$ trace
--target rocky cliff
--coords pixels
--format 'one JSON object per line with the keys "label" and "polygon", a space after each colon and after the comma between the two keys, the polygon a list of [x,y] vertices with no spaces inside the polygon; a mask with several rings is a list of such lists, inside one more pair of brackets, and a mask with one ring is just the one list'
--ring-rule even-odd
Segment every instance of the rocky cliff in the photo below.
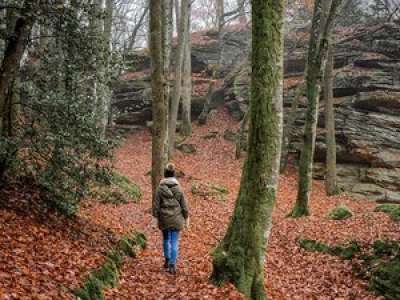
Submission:
{"label": "rocky cliff", "polygon": [[[336,71],[334,87],[338,162],[338,182],[344,190],[373,199],[400,201],[400,39],[400,26],[393,23],[389,23],[370,28],[364,32],[356,32],[340,39],[337,43],[335,58],[335,67]],[[219,75],[223,80],[223,87],[212,96],[214,105],[223,102],[235,118],[240,120],[247,109],[248,102],[250,66],[247,59],[249,52],[249,31],[245,29],[238,29],[225,32],[220,44],[215,32],[197,33],[199,42],[193,41],[192,64],[193,69],[197,74],[194,78],[193,116],[196,117],[202,110],[210,70],[219,64]],[[151,119],[151,103],[149,79],[146,74],[148,63],[137,64],[136,72],[127,77],[116,85],[113,104],[119,124],[131,124],[140,125]],[[285,109],[288,110],[293,99],[296,86],[301,79],[305,66],[306,38],[294,40],[293,36],[300,35],[291,33],[286,39],[285,68]],[[315,178],[324,179],[325,142],[323,113],[319,117],[316,155]],[[304,119],[305,103],[304,98],[298,112],[295,135],[291,148],[292,154],[297,155],[301,147]],[[322,101],[321,112],[324,106]]]}
{"label": "rocky cliff", "polygon": [[[344,190],[376,200],[400,201],[400,46],[400,25],[389,23],[372,28],[361,34],[357,33],[338,42],[335,55],[335,64],[336,72],[334,84],[335,110],[338,168],[338,183]],[[225,82],[225,97],[228,107],[234,116],[240,119],[246,110],[248,101],[249,71],[248,62],[243,62],[238,68],[228,76]],[[299,80],[298,74],[304,71],[304,52],[299,50],[292,56],[286,58],[285,76],[286,84],[284,104],[287,112],[294,97],[296,84]],[[324,175],[325,145],[323,112],[324,104],[322,101],[320,112],[316,150],[315,178],[323,179]],[[305,102],[303,98],[296,123],[295,137],[291,147],[293,153],[298,154],[301,148],[302,140],[302,130],[304,123]]]}

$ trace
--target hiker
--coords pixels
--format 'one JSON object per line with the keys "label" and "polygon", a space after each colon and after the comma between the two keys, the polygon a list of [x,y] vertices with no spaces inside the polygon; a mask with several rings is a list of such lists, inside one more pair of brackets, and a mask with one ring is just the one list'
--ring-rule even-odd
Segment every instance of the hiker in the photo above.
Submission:
{"label": "hiker", "polygon": [[163,237],[163,248],[165,260],[164,268],[170,273],[175,274],[179,245],[179,234],[183,227],[188,228],[189,222],[189,215],[187,203],[181,187],[175,176],[175,169],[173,164],[169,163],[165,168],[164,173],[164,177],[160,182],[153,200],[152,213],[158,224],[158,228],[162,231]]}

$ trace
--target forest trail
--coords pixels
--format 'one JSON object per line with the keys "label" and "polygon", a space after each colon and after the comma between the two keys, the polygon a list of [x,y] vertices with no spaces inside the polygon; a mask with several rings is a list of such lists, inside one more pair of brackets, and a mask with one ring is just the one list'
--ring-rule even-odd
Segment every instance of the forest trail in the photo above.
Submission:
{"label": "forest trail", "polygon": [[[102,224],[121,232],[128,231],[134,228],[144,231],[148,238],[148,248],[136,259],[128,259],[122,270],[119,287],[106,291],[107,299],[242,299],[239,293],[230,285],[218,288],[209,283],[208,279],[211,271],[211,260],[210,253],[224,233],[234,204],[239,186],[241,165],[242,161],[234,160],[234,144],[223,138],[224,131],[239,126],[223,109],[209,121],[208,126],[199,127],[195,124],[193,136],[184,142],[196,145],[197,152],[193,154],[184,154],[177,150],[174,160],[178,169],[185,174],[180,179],[189,202],[191,215],[190,229],[181,235],[180,258],[178,264],[178,274],[174,277],[163,270],[163,261],[160,231],[152,225],[150,212],[151,204],[150,178],[148,174],[151,162],[150,157],[151,138],[149,133],[144,131],[130,135],[117,152],[116,166],[119,171],[139,184],[144,192],[142,203],[119,206],[97,206],[87,213],[95,214]],[[378,299],[375,295],[367,291],[367,283],[356,278],[352,272],[350,263],[329,255],[307,252],[301,249],[296,242],[299,237],[304,237],[316,239],[333,244],[354,240],[370,243],[377,238],[400,238],[400,225],[395,223],[386,215],[373,212],[374,204],[370,202],[352,199],[346,196],[326,197],[322,182],[314,182],[310,217],[296,220],[284,218],[294,203],[297,185],[293,169],[287,174],[281,177],[279,193],[273,219],[273,228],[266,263],[266,287],[271,299]],[[223,202],[217,197],[205,198],[191,193],[192,184],[196,182],[211,183],[226,187],[229,192]],[[340,221],[329,220],[325,215],[338,203],[344,203],[352,209],[355,214],[351,219]],[[211,132],[217,132],[216,138],[204,138]]]}

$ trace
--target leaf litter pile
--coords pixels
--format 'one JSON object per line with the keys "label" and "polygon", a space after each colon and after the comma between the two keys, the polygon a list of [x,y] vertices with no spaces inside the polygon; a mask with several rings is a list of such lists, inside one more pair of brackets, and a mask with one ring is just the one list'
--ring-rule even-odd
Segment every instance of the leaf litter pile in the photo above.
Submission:
{"label": "leaf litter pile", "polygon": [[[183,143],[194,145],[196,153],[184,154],[177,150],[174,158],[184,190],[189,202],[191,217],[189,230],[182,232],[177,276],[169,275],[163,269],[161,236],[150,215],[151,199],[150,172],[151,162],[151,137],[149,131],[142,131],[129,135],[116,154],[115,165],[119,172],[127,176],[141,187],[143,194],[142,202],[116,206],[90,201],[82,208],[79,216],[74,220],[66,220],[60,217],[38,218],[29,208],[36,199],[22,189],[2,191],[2,200],[7,198],[7,203],[27,203],[16,210],[16,205],[0,206],[0,299],[73,299],[71,290],[81,284],[86,274],[104,261],[104,253],[119,236],[134,229],[142,230],[148,238],[148,247],[136,258],[126,258],[122,268],[118,287],[106,290],[106,299],[244,299],[230,283],[219,288],[208,282],[211,271],[211,252],[223,235],[233,208],[239,186],[242,160],[234,160],[235,144],[224,138],[226,130],[236,130],[238,125],[223,108],[213,115],[206,126],[194,126],[194,134]],[[273,217],[273,228],[270,239],[265,267],[266,278],[265,283],[270,299],[380,299],[368,289],[368,283],[356,277],[352,270],[352,263],[330,255],[306,251],[299,247],[297,240],[303,237],[317,240],[333,245],[355,240],[370,245],[377,239],[400,239],[400,226],[383,213],[374,212],[375,204],[366,200],[355,200],[345,195],[326,197],[322,182],[314,182],[310,206],[311,216],[299,219],[289,219],[285,217],[290,211],[296,198],[296,178],[294,169],[290,169],[286,174],[281,176],[278,198]],[[355,216],[341,221],[332,221],[327,216],[329,211],[339,203],[344,204],[352,210]],[[212,187],[218,192],[196,192],[195,186]]]}

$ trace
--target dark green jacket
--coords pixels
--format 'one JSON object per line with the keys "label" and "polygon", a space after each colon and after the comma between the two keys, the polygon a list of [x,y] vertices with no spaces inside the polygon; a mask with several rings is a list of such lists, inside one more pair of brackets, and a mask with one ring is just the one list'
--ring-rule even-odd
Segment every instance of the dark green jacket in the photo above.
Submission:
{"label": "dark green jacket", "polygon": [[175,229],[180,230],[183,228],[185,221],[188,217],[188,206],[184,195],[181,187],[179,183],[176,178],[165,178],[161,180],[157,190],[156,195],[153,201],[152,209],[152,213],[155,218],[157,218],[159,227],[161,230],[170,229]]}

